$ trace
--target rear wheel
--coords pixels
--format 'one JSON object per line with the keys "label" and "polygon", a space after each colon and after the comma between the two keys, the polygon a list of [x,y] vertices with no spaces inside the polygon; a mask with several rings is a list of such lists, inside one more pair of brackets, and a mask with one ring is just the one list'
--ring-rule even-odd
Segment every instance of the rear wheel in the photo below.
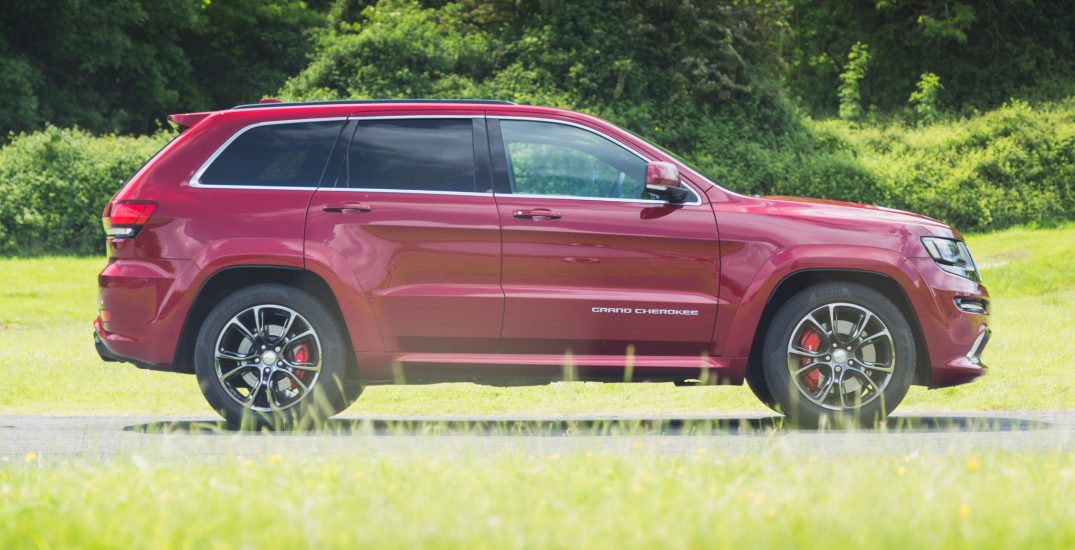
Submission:
{"label": "rear wheel", "polygon": [[233,293],[216,306],[205,319],[197,337],[195,353],[195,371],[202,391],[211,406],[233,425],[268,426],[286,428],[302,422],[323,420],[345,409],[360,395],[361,387],[348,372],[349,361],[344,331],[329,310],[318,300],[304,291],[283,285],[266,284],[249,287]]}
{"label": "rear wheel", "polygon": [[827,283],[808,288],[795,295],[778,310],[765,337],[762,375],[774,402],[796,425],[813,427],[825,421],[842,420],[871,426],[880,421],[902,401],[911,384],[915,367],[916,348],[910,326],[900,310],[890,300],[871,288],[851,283]]}

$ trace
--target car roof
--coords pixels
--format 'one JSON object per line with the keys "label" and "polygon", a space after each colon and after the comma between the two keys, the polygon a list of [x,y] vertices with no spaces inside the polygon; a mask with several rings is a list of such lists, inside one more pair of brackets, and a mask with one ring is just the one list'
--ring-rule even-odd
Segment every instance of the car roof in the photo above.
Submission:
{"label": "car roof", "polygon": [[217,123],[226,121],[230,124],[245,124],[277,121],[384,114],[389,115],[406,115],[412,110],[418,113],[452,115],[487,114],[494,116],[501,113],[511,116],[564,117],[580,120],[588,120],[600,124],[608,123],[587,114],[558,108],[515,104],[510,101],[450,99],[402,99],[398,100],[344,100],[301,102],[270,102],[238,106],[230,109],[169,115],[169,119],[183,127],[190,127],[206,119],[215,119]]}
{"label": "car roof", "polygon": [[227,121],[244,124],[263,122],[319,118],[333,118],[382,112],[393,115],[404,115],[411,110],[427,113],[460,114],[509,112],[517,116],[553,116],[595,120],[594,117],[581,113],[557,108],[521,105],[509,101],[478,99],[393,99],[389,100],[342,100],[299,102],[284,102],[268,100],[255,104],[240,105],[230,109],[169,115],[168,119],[184,128],[191,127],[206,119],[212,118],[219,122]]}
{"label": "car roof", "polygon": [[393,104],[440,104],[517,105],[513,102],[502,100],[480,99],[355,99],[353,100],[334,100],[299,102],[287,102],[267,100],[254,104],[245,104],[236,106],[231,109],[276,108],[303,106],[348,105]]}

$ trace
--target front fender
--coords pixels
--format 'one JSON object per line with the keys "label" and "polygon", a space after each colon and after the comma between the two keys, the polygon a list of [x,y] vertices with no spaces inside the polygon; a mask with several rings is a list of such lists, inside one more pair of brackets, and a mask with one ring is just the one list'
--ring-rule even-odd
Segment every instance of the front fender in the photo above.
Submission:
{"label": "front fender", "polygon": [[735,275],[722,269],[721,288],[722,303],[719,309],[714,338],[714,354],[723,356],[740,357],[748,356],[764,310],[779,285],[790,276],[803,271],[826,270],[869,272],[889,277],[896,271],[905,259],[903,255],[891,250],[866,246],[846,245],[819,245],[811,244],[784,248],[776,251],[760,264],[749,281],[735,280]]}

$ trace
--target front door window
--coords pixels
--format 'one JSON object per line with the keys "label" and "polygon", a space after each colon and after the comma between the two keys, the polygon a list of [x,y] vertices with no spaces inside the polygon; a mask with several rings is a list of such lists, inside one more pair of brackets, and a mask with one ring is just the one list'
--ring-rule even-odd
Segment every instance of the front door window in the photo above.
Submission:
{"label": "front door window", "polygon": [[577,197],[643,199],[647,162],[616,144],[591,132],[568,125],[544,122],[515,120],[501,120],[501,127],[509,164],[509,176],[514,194],[527,195],[555,195]]}

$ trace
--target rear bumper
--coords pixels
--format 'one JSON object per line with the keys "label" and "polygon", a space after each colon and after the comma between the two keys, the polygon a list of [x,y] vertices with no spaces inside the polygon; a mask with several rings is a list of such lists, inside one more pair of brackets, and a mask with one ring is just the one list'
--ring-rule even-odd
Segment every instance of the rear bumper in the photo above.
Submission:
{"label": "rear bumper", "polygon": [[93,337],[95,349],[102,360],[106,362],[111,362],[130,363],[141,369],[152,370],[160,370],[171,371],[170,365],[156,365],[128,357],[122,356],[110,350],[101,335],[103,331],[101,328],[100,319],[94,320],[94,332]]}
{"label": "rear bumper", "polygon": [[98,334],[99,320],[95,320],[94,325],[95,329],[93,337],[96,351],[101,359],[106,362],[128,362],[127,359],[117,356],[107,348]]}
{"label": "rear bumper", "polygon": [[171,370],[178,339],[190,301],[188,278],[198,270],[190,268],[190,261],[161,259],[114,259],[99,273],[98,316],[93,322],[95,347],[103,360],[132,363],[141,368],[160,370]]}

